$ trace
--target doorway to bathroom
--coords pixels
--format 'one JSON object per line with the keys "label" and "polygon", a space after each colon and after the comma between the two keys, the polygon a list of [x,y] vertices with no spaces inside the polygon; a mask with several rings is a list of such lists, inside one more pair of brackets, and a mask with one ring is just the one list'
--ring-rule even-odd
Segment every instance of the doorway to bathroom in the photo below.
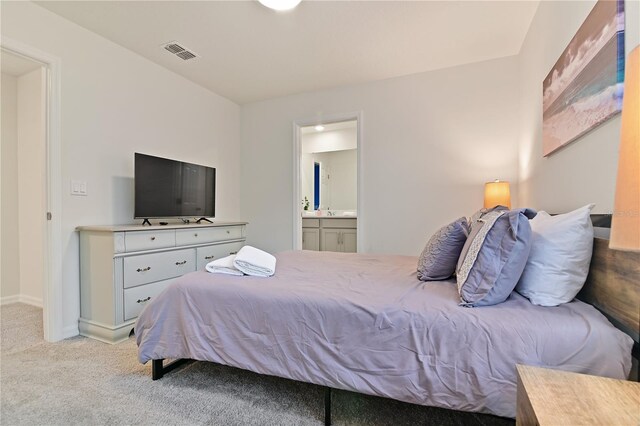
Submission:
{"label": "doorway to bathroom", "polygon": [[355,252],[361,250],[361,212],[359,208],[361,189],[361,120],[360,113],[320,120],[307,120],[294,123],[294,238],[293,245],[294,249],[322,251]]}

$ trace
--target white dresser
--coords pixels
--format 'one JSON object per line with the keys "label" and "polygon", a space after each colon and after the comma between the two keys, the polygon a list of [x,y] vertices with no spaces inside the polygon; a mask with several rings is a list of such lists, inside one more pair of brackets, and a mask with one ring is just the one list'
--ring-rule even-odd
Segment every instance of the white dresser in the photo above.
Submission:
{"label": "white dresser", "polygon": [[186,273],[204,269],[205,265],[212,260],[234,254],[245,244],[245,222],[217,222],[213,224],[178,224],[162,226],[81,226],[76,229],[80,234],[80,288],[81,307],[79,323],[79,334],[109,343],[117,343],[127,339],[133,327],[135,320],[145,305],[178,277]]}

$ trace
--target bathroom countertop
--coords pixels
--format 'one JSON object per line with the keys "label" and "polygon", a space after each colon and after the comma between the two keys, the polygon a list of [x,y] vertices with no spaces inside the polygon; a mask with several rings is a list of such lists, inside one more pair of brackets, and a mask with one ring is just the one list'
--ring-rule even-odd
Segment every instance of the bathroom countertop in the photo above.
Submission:
{"label": "bathroom countertop", "polygon": [[304,215],[303,213],[302,218],[305,219],[357,219],[357,215],[338,215],[332,216],[324,215],[318,216],[314,214],[310,215]]}

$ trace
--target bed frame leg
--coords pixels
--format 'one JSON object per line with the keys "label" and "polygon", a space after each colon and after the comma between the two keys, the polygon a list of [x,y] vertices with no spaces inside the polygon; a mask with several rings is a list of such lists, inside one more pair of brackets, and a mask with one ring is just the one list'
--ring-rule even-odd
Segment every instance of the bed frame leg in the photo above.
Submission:
{"label": "bed frame leg", "polygon": [[193,361],[189,359],[177,359],[165,365],[164,363],[164,359],[153,359],[152,362],[152,380],[157,380],[162,378],[166,374],[180,366],[187,363]]}
{"label": "bed frame leg", "polygon": [[164,374],[163,361],[163,359],[156,359],[152,360],[152,380],[157,380],[162,378]]}
{"label": "bed frame leg", "polygon": [[325,387],[324,398],[324,405],[325,415],[324,413],[325,421],[325,426],[331,426],[332,422],[331,415],[331,407],[332,401],[331,388],[329,387]]}

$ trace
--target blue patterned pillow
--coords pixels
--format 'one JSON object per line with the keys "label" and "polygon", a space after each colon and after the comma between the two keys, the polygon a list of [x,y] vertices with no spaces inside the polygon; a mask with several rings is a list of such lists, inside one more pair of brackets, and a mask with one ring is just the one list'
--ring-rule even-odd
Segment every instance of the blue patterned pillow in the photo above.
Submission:
{"label": "blue patterned pillow", "polygon": [[417,270],[419,280],[426,281],[442,280],[450,278],[455,272],[457,262],[466,240],[469,231],[467,219],[462,217],[450,224],[441,228],[431,237],[419,258]]}

